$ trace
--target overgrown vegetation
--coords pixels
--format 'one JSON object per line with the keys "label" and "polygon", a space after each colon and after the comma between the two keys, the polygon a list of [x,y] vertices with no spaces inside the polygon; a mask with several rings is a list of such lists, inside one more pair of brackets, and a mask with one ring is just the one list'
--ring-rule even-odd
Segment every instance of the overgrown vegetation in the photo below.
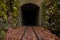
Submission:
{"label": "overgrown vegetation", "polygon": [[60,36],[60,0],[45,0],[42,6],[43,7],[42,11],[43,9],[43,21],[44,19],[43,25],[47,28],[51,30],[51,32],[55,33],[56,35]]}
{"label": "overgrown vegetation", "polygon": [[15,27],[19,25],[18,23],[19,19],[18,20],[19,10],[19,1],[17,0],[0,0],[0,40],[2,40],[3,39],[7,29],[12,26]]}

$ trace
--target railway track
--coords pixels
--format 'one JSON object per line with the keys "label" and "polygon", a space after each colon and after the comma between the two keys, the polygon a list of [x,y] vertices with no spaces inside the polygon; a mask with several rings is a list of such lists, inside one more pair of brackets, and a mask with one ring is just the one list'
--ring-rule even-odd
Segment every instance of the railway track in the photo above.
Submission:
{"label": "railway track", "polygon": [[26,27],[28,26],[23,26],[16,29],[12,28],[9,28],[3,40],[60,40],[60,38],[53,34],[48,30],[42,27],[30,26]]}

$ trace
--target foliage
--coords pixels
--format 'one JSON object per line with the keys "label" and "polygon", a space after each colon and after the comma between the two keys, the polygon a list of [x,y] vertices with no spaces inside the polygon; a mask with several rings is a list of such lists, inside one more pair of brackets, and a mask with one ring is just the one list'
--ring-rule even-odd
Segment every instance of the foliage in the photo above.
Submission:
{"label": "foliage", "polygon": [[[18,21],[19,9],[19,1],[17,0],[0,0],[0,39],[2,40],[2,39],[4,36],[6,32],[5,32],[10,26],[11,25],[13,27],[19,26],[17,25],[19,21]],[[8,22],[12,21],[11,24]],[[11,16],[10,16],[11,13],[13,15]],[[12,20],[11,18],[12,17]],[[10,20],[9,21],[9,19],[10,19]],[[9,14],[9,13],[10,13],[10,14]]]}
{"label": "foliage", "polygon": [[58,0],[45,0],[42,6],[43,7],[42,11],[43,9],[43,18],[44,22],[43,25],[47,28],[49,29],[54,33],[59,36],[60,36],[60,1]]}
{"label": "foliage", "polygon": [[2,40],[4,37],[6,33],[4,30],[0,30],[0,40]]}

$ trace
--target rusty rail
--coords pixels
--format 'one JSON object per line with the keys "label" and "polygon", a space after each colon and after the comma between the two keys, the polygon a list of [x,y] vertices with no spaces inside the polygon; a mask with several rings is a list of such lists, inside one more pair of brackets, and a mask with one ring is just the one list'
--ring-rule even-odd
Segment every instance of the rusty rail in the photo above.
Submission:
{"label": "rusty rail", "polygon": [[31,27],[37,39],[38,40],[40,40],[38,36],[37,35],[37,34],[34,29],[35,28]]}
{"label": "rusty rail", "polygon": [[22,40],[22,39],[27,29],[27,25],[25,29],[25,30],[23,34],[23,35],[22,35],[20,40]]}

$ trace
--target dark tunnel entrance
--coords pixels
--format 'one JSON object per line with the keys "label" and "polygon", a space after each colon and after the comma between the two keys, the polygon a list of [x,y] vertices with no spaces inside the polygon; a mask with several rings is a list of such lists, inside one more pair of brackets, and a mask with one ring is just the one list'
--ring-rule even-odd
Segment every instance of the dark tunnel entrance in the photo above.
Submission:
{"label": "dark tunnel entrance", "polygon": [[39,6],[36,5],[31,3],[27,3],[29,4],[25,4],[21,6],[22,17],[22,21],[23,25],[30,26],[37,26],[38,16],[39,10]]}

